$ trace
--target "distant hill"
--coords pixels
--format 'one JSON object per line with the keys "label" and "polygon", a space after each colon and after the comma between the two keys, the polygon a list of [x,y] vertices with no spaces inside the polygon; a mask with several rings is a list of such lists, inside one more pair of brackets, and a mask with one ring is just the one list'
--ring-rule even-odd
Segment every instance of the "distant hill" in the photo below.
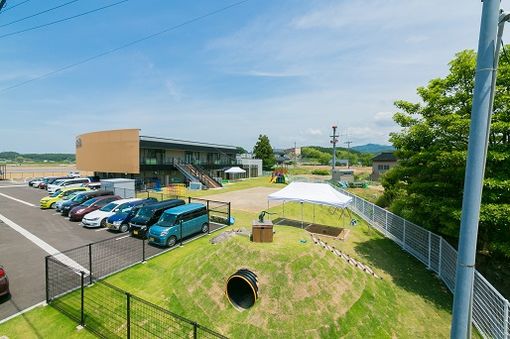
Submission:
{"label": "distant hill", "polygon": [[392,151],[396,149],[392,146],[390,145],[385,145],[375,144],[369,143],[369,144],[357,146],[352,147],[351,149],[357,151],[361,153],[372,153],[374,154],[386,151]]}
{"label": "distant hill", "polygon": [[59,153],[43,153],[39,154],[31,153],[22,154],[15,152],[0,152],[0,161],[15,162],[75,162],[75,154]]}

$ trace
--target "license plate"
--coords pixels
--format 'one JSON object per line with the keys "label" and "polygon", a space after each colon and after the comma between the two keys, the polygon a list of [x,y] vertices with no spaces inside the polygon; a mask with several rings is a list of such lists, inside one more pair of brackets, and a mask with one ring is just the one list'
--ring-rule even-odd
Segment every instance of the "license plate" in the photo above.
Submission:
{"label": "license plate", "polygon": [[134,230],[133,233],[134,235],[138,235],[138,231],[136,230]]}
{"label": "license plate", "polygon": [[108,223],[106,225],[107,228],[111,228],[114,226],[112,224]]}
{"label": "license plate", "polygon": [[149,241],[150,241],[154,242],[155,240],[155,238],[151,237],[150,236]]}

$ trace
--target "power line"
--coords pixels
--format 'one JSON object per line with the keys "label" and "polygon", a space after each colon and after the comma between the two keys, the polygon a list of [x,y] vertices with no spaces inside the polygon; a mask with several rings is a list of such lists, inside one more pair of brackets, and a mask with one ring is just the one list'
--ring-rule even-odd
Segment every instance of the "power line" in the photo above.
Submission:
{"label": "power line", "polygon": [[37,16],[51,11],[79,1],[80,0],[73,0],[68,2],[54,7],[40,12],[34,14],[8,23],[1,25],[0,26],[1,27],[9,26],[9,25],[23,21],[27,19],[32,18]]}
{"label": "power line", "polygon": [[102,52],[82,60],[49,72],[33,78],[2,89],[0,89],[0,94],[7,91],[50,76],[86,63],[134,45],[171,31],[201,20],[240,5],[251,0],[242,0],[200,16],[188,20],[176,25],[138,39],[132,41],[115,48]]}
{"label": "power line", "polygon": [[6,37],[15,35],[29,31],[49,26],[66,21],[79,17],[92,13],[111,7],[112,7],[126,2],[130,0],[122,0],[109,5],[98,8],[85,12],[69,17],[61,19],[55,21],[40,25],[25,29],[5,34],[1,35],[0,34],[0,38],[4,38]]}
{"label": "power line", "polygon": [[13,5],[4,9],[0,11],[0,13],[2,13],[9,10],[19,6],[30,1],[31,0],[25,0],[15,5]]}

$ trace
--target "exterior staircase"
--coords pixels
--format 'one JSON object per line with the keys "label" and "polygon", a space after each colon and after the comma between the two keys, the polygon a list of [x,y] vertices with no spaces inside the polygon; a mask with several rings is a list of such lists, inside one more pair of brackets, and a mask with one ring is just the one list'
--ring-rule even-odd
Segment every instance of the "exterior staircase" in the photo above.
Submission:
{"label": "exterior staircase", "polygon": [[207,172],[199,167],[192,164],[175,164],[175,166],[187,179],[191,181],[200,182],[208,188],[217,188],[222,187],[221,183],[212,178]]}

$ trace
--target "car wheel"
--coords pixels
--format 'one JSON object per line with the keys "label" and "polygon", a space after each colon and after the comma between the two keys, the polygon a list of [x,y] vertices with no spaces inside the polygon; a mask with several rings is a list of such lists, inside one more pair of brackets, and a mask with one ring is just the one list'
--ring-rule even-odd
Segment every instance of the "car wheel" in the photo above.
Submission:
{"label": "car wheel", "polygon": [[167,241],[167,245],[168,247],[172,247],[175,246],[176,242],[177,242],[177,238],[175,236],[171,236]]}
{"label": "car wheel", "polygon": [[106,218],[102,219],[100,223],[100,227],[104,227],[102,228],[106,227]]}
{"label": "car wheel", "polygon": [[202,233],[207,233],[209,230],[209,225],[206,223],[203,224],[201,229]]}
{"label": "car wheel", "polygon": [[121,224],[120,228],[119,229],[120,232],[123,233],[127,232],[128,230],[128,225],[126,224]]}
{"label": "car wheel", "polygon": [[55,202],[50,205],[50,209],[54,209],[55,207]]}

